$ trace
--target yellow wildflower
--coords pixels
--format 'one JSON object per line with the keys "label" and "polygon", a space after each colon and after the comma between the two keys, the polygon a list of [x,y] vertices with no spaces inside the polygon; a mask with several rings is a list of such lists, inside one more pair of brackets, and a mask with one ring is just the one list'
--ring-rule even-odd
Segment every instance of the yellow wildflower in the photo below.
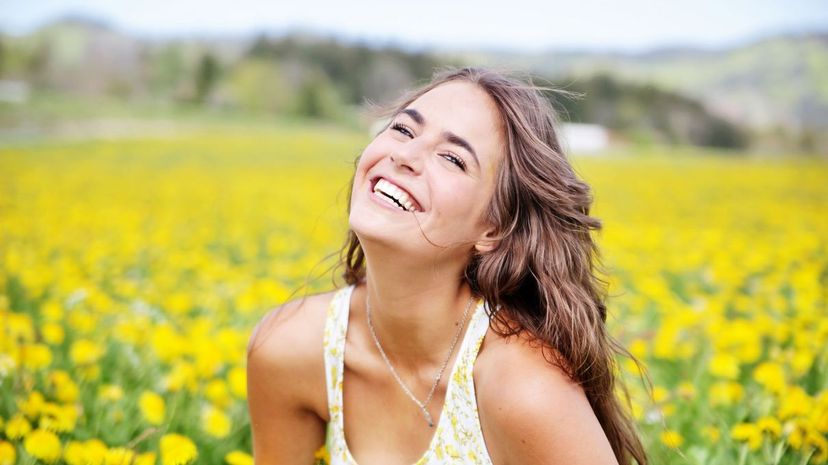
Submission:
{"label": "yellow wildflower", "polygon": [[78,385],[72,380],[68,373],[62,370],[54,370],[49,376],[49,381],[54,391],[55,397],[62,402],[66,402],[67,403],[76,401],[80,394]]}
{"label": "yellow wildflower", "polygon": [[211,436],[218,438],[225,438],[230,432],[231,426],[231,420],[224,412],[217,408],[209,406],[204,409],[202,416],[202,427],[205,432]]}
{"label": "yellow wildflower", "polygon": [[754,424],[750,423],[740,423],[733,426],[731,430],[731,438],[739,441],[746,442],[751,450],[755,450],[760,447],[763,439],[761,430]]}
{"label": "yellow wildflower", "polygon": [[753,379],[770,392],[780,394],[786,386],[784,369],[780,364],[773,362],[762,362],[753,370]]}
{"label": "yellow wildflower", "polygon": [[44,341],[51,345],[58,345],[62,343],[64,339],[65,335],[64,328],[59,324],[50,322],[44,324],[42,328],[42,332]]}
{"label": "yellow wildflower", "polygon": [[670,448],[676,448],[680,447],[684,440],[680,433],[672,430],[665,430],[660,435],[660,439],[663,444]]}
{"label": "yellow wildflower", "polygon": [[81,442],[72,440],[67,443],[64,447],[63,454],[63,460],[69,465],[84,465],[87,463],[85,455],[84,445]]}
{"label": "yellow wildflower", "polygon": [[28,434],[31,430],[31,426],[23,414],[16,414],[5,424],[5,433],[7,438],[14,440],[20,439]]}
{"label": "yellow wildflower", "polygon": [[50,463],[55,462],[61,457],[62,447],[59,439],[57,435],[50,431],[41,429],[37,429],[26,436],[24,443],[24,447],[27,452],[34,457],[44,462]]}
{"label": "yellow wildflower", "polygon": [[59,432],[69,432],[74,430],[79,414],[77,407],[71,404],[63,405],[62,406],[54,403],[45,403],[43,410],[43,415],[39,424],[41,428]]}
{"label": "yellow wildflower", "polygon": [[766,416],[759,419],[756,423],[758,428],[763,432],[767,432],[771,434],[774,438],[780,438],[782,431],[782,426],[778,419],[768,416]]}
{"label": "yellow wildflower", "polygon": [[176,433],[171,433],[163,436],[160,440],[160,449],[162,465],[184,465],[190,463],[195,460],[198,454],[195,444],[187,437]]}
{"label": "yellow wildflower", "polygon": [[115,447],[107,450],[104,463],[106,465],[132,465],[135,456],[135,452],[129,449],[121,447]]}
{"label": "yellow wildflower", "polygon": [[19,359],[18,362],[21,366],[34,370],[38,370],[46,367],[50,365],[53,359],[51,350],[44,344],[35,343],[33,344],[27,344],[23,346],[18,354]]}
{"label": "yellow wildflower", "polygon": [[708,368],[712,375],[719,377],[732,380],[738,378],[740,369],[739,366],[739,360],[735,357],[728,354],[720,353],[712,357],[708,364]]}
{"label": "yellow wildflower", "polygon": [[109,384],[105,384],[99,387],[98,393],[99,397],[105,400],[112,401],[116,401],[121,399],[124,395],[124,391],[120,386],[116,385]]}
{"label": "yellow wildflower", "polygon": [[157,454],[154,452],[146,452],[148,453],[139,454],[132,465],[156,465],[156,460]]}
{"label": "yellow wildflower", "polygon": [[[254,465],[253,457],[251,455],[241,451],[236,450],[226,454],[224,458],[225,462],[229,465]],[[314,458],[318,458],[319,451],[317,451]]]}
{"label": "yellow wildflower", "polygon": [[77,365],[86,365],[96,363],[103,354],[103,348],[98,344],[87,339],[80,339],[72,344],[70,351],[70,359]]}
{"label": "yellow wildflower", "polygon": [[717,382],[710,386],[709,391],[710,400],[713,405],[730,405],[740,400],[744,394],[744,388],[738,383],[730,381],[725,381],[721,382]]}
{"label": "yellow wildflower", "polygon": [[206,398],[219,407],[226,408],[232,403],[232,401],[227,384],[223,379],[212,379],[205,387],[204,394]]}
{"label": "yellow wildflower", "polygon": [[777,417],[782,420],[798,416],[804,416],[811,412],[813,408],[813,399],[806,393],[804,389],[798,386],[791,386],[785,390],[784,395],[780,396]]}
{"label": "yellow wildflower", "polygon": [[156,393],[149,391],[144,391],[139,398],[139,406],[143,416],[149,424],[159,425],[163,422],[165,415],[165,403],[163,398]]}
{"label": "yellow wildflower", "polygon": [[228,374],[228,380],[230,392],[237,398],[242,399],[247,399],[247,378],[246,369],[242,367],[233,367]]}
{"label": "yellow wildflower", "polygon": [[30,420],[34,421],[39,417],[46,402],[44,396],[38,391],[31,392],[26,400],[18,402],[18,406],[21,412],[23,412]]}
{"label": "yellow wildflower", "polygon": [[654,403],[660,403],[666,400],[669,396],[669,391],[665,388],[661,386],[655,386],[653,389],[652,396]]}
{"label": "yellow wildflower", "polygon": [[0,440],[0,465],[14,465],[16,460],[16,450],[14,445],[6,441]]}

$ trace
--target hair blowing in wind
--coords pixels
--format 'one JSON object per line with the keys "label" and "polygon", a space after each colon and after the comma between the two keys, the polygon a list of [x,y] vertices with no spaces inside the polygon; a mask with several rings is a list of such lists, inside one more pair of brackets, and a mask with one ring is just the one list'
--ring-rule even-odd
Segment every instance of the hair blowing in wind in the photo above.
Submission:
{"label": "hair blowing in wind", "polygon": [[[615,356],[621,355],[636,359],[607,333],[606,282],[600,278],[599,251],[591,233],[601,229],[601,222],[588,214],[593,200],[590,187],[577,176],[562,149],[556,133],[556,112],[540,91],[546,89],[490,69],[464,68],[440,70],[429,83],[406,94],[377,113],[382,116],[393,116],[431,89],[451,81],[472,82],[487,92],[498,108],[506,141],[506,154],[497,171],[495,189],[485,216],[497,231],[497,247],[486,253],[473,252],[463,274],[474,293],[482,297],[490,309],[500,309],[491,315],[492,329],[500,335],[526,337],[542,345],[547,361],[560,367],[568,376],[581,385],[619,463],[628,465],[632,459],[642,465],[649,462],[632,420],[622,407],[615,393]],[[343,277],[348,284],[356,284],[365,277],[365,257],[355,232],[349,230],[340,254]]]}

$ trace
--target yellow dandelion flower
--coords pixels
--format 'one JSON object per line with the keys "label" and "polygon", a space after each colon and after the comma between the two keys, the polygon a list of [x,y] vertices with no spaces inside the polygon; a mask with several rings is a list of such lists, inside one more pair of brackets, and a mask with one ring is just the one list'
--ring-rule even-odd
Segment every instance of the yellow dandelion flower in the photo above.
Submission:
{"label": "yellow dandelion flower", "polygon": [[749,423],[740,423],[733,426],[730,433],[731,438],[739,441],[746,442],[751,450],[757,450],[761,445],[763,440],[761,431],[755,424]]}
{"label": "yellow dandelion flower", "polygon": [[670,448],[677,448],[681,446],[684,440],[681,434],[675,431],[671,430],[665,430],[660,435],[660,439],[663,444]]}
{"label": "yellow dandelion flower", "polygon": [[43,325],[42,330],[43,340],[52,345],[57,345],[61,344],[64,340],[65,336],[64,328],[59,324],[50,322]]}
{"label": "yellow dandelion flower", "polygon": [[778,419],[768,416],[766,416],[759,419],[756,423],[758,428],[763,432],[767,432],[771,434],[774,438],[780,438],[782,431],[782,426]]}
{"label": "yellow dandelion flower", "polygon": [[117,401],[123,398],[124,394],[123,390],[120,386],[116,385],[109,384],[105,384],[99,387],[98,393],[99,397],[105,400],[110,401]]}
{"label": "yellow dandelion flower", "polygon": [[136,457],[134,463],[131,465],[155,465],[156,463],[157,454],[154,452],[148,452],[146,453],[140,454]]}
{"label": "yellow dandelion flower", "polygon": [[237,399],[247,399],[247,378],[246,369],[242,367],[233,367],[228,374],[228,382],[230,391]]}
{"label": "yellow dandelion flower", "polygon": [[664,401],[669,398],[669,391],[665,388],[661,386],[654,386],[652,393],[652,398],[655,403],[660,403]]}
{"label": "yellow dandelion flower", "polygon": [[732,355],[721,353],[712,357],[708,364],[708,368],[711,374],[718,377],[728,379],[736,379],[739,374],[739,360]]}
{"label": "yellow dandelion flower", "polygon": [[62,449],[60,441],[57,435],[49,430],[37,429],[26,436],[24,443],[24,447],[27,452],[34,457],[44,462],[50,463],[55,462],[61,457]]}
{"label": "yellow dandelion flower", "polygon": [[211,436],[218,438],[224,438],[229,434],[232,425],[229,417],[219,409],[208,405],[204,410],[202,414],[202,427],[205,432]]}
{"label": "yellow dandelion flower", "polygon": [[12,440],[17,440],[27,435],[31,430],[31,426],[23,414],[16,414],[5,424],[5,431],[6,437]]}
{"label": "yellow dandelion flower", "polygon": [[95,438],[84,441],[84,455],[86,463],[101,464],[104,462],[108,448],[102,440]]}
{"label": "yellow dandelion flower", "polygon": [[739,401],[744,395],[744,388],[738,383],[730,381],[725,381],[712,384],[709,389],[710,402],[715,405],[731,405],[734,403]]}
{"label": "yellow dandelion flower", "polygon": [[236,450],[226,454],[224,458],[225,462],[229,465],[254,465],[253,457],[251,455],[241,451]]}
{"label": "yellow dandelion flower", "polygon": [[69,432],[74,430],[79,414],[77,407],[71,404],[61,405],[49,402],[44,405],[42,412],[42,416],[39,423],[39,427],[48,430],[58,432]]}
{"label": "yellow dandelion flower", "polygon": [[6,441],[0,440],[0,465],[14,465],[16,458],[16,450],[13,444]]}
{"label": "yellow dandelion flower", "polygon": [[189,464],[197,458],[198,454],[196,446],[188,437],[175,433],[171,433],[163,436],[160,440],[160,449],[162,465],[182,465]]}
{"label": "yellow dandelion flower", "polygon": [[52,353],[49,347],[43,344],[34,343],[36,344],[27,344],[23,346],[18,354],[19,359],[18,362],[23,367],[33,370],[39,370],[48,366],[51,364],[53,358]]}
{"label": "yellow dandelion flower", "polygon": [[5,332],[9,340],[21,342],[29,342],[34,340],[34,327],[31,319],[28,315],[19,313],[9,312],[7,314],[4,322]]}
{"label": "yellow dandelion flower", "polygon": [[762,362],[753,370],[753,379],[770,392],[775,393],[781,393],[784,389],[786,384],[785,379],[785,375],[783,367],[779,364],[774,362]]}
{"label": "yellow dandelion flower", "polygon": [[38,391],[31,392],[26,400],[18,402],[18,408],[31,420],[36,420],[40,415],[43,408],[46,403],[44,396]]}
{"label": "yellow dandelion flower", "polygon": [[60,401],[66,403],[70,403],[79,399],[80,392],[78,385],[72,380],[68,373],[62,370],[56,370],[50,374],[49,381],[54,392],[55,397]]}
{"label": "yellow dandelion flower", "polygon": [[100,345],[87,339],[80,339],[72,344],[70,351],[70,357],[73,362],[78,365],[86,365],[96,363],[103,354],[104,350]]}
{"label": "yellow dandelion flower", "polygon": [[63,460],[69,465],[84,465],[87,463],[84,445],[81,442],[72,440],[67,443],[64,447],[63,454]]}
{"label": "yellow dandelion flower", "polygon": [[58,321],[62,319],[64,314],[64,310],[62,305],[58,302],[50,300],[44,303],[41,307],[41,313],[47,320],[54,321]]}
{"label": "yellow dandelion flower", "polygon": [[224,408],[228,407],[233,402],[226,382],[222,379],[214,379],[207,383],[204,390],[204,396],[215,405]]}
{"label": "yellow dandelion flower", "polygon": [[132,465],[135,456],[135,452],[129,449],[121,447],[107,449],[104,462],[105,465]]}
{"label": "yellow dandelion flower", "polygon": [[784,395],[780,396],[777,417],[781,420],[785,420],[789,418],[806,415],[812,411],[814,402],[804,389],[798,386],[791,386],[785,390]]}
{"label": "yellow dandelion flower", "polygon": [[149,391],[144,391],[139,398],[139,406],[143,416],[149,424],[159,425],[163,422],[165,415],[165,403],[163,398],[156,393]]}

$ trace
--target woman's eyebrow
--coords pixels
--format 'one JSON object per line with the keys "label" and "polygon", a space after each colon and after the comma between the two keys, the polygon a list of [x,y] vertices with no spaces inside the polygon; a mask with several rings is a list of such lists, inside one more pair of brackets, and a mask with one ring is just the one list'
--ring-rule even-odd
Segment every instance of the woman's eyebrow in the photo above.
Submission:
{"label": "woman's eyebrow", "polygon": [[[475,151],[469,142],[463,138],[450,131],[443,131],[441,135],[448,142],[459,146],[465,149],[470,153],[471,153],[479,169],[480,165],[479,160]],[[421,113],[415,109],[411,108],[406,108],[400,112],[405,113],[415,121],[418,125],[425,125],[425,119]]]}

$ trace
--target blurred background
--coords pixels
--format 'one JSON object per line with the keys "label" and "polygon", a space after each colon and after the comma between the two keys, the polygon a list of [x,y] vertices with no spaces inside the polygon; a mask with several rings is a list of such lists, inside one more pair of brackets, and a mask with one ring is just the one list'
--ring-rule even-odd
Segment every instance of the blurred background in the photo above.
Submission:
{"label": "blurred background", "polygon": [[436,65],[498,65],[530,73],[545,84],[585,94],[588,98],[557,101],[564,121],[592,126],[573,126],[569,136],[575,149],[599,150],[614,144],[680,144],[781,153],[828,153],[828,61],[825,5],[815,0],[780,1],[680,2],[658,5],[643,0],[611,5],[596,1],[567,5],[521,2],[502,10],[461,2],[445,4],[388,5],[381,2],[360,2],[355,5],[274,5],[246,0],[230,8],[190,1],[169,3],[154,0],[137,6],[126,2],[4,1],[0,55],[1,136],[5,139],[35,137],[43,133],[144,131],[161,121],[176,122],[199,115],[225,118],[279,116],[326,119],[347,124],[355,122],[355,111],[368,100],[383,103],[407,87],[429,78]]}
{"label": "blurred background", "polygon": [[[353,162],[372,138],[368,106],[390,101],[443,66],[491,66],[533,79],[533,83],[578,94],[545,93],[558,111],[568,158],[594,191],[593,214],[604,223],[598,239],[609,285],[609,330],[643,365],[619,356],[617,370],[629,389],[627,407],[655,464],[741,465],[752,464],[797,465],[828,462],[828,8],[823,0],[552,2],[517,0],[502,6],[468,2],[272,2],[245,0],[228,3],[103,0],[0,0],[0,464],[253,464],[246,396],[246,346],[254,326],[265,314],[288,299],[341,286],[335,262],[347,228],[346,203]],[[327,462],[327,451],[320,446],[315,461]]]}

